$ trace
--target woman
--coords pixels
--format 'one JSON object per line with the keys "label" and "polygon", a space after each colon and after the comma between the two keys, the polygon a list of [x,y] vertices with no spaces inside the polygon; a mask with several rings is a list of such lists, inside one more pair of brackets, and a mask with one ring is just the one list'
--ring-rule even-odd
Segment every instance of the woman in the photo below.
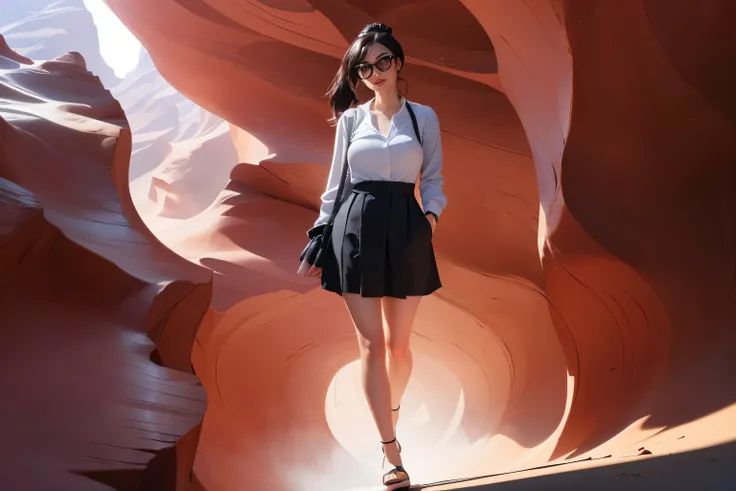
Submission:
{"label": "woman", "polygon": [[[328,93],[337,127],[333,160],[318,219],[307,235],[314,237],[323,231],[334,206],[339,206],[332,229],[330,254],[313,274],[321,278],[323,288],[343,296],[357,332],[360,348],[364,391],[382,441],[384,456],[395,467],[383,476],[384,485],[390,490],[408,487],[411,481],[403,466],[395,430],[401,401],[412,370],[412,358],[409,345],[413,322],[420,299],[441,287],[431,239],[447,200],[443,193],[442,158],[439,123],[436,114],[430,107],[406,102],[396,87],[404,64],[404,52],[387,25],[370,23],[355,39],[344,56],[339,70]],[[349,109],[357,100],[356,89],[361,83],[374,92],[376,97],[354,109]],[[335,204],[344,160],[350,169],[339,204]],[[419,177],[423,211],[413,194]],[[386,320],[386,332],[384,336],[383,316]]]}

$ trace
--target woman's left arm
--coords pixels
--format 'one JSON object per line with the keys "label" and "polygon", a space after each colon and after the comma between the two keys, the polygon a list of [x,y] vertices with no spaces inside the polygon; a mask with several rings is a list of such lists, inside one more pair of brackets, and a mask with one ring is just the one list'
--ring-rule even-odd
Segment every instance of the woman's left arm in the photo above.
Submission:
{"label": "woman's left arm", "polygon": [[432,108],[425,106],[426,113],[422,131],[423,162],[421,171],[420,188],[421,197],[424,211],[433,213],[438,219],[446,206],[447,199],[443,191],[444,178],[442,174],[443,159],[439,121],[435,112]]}

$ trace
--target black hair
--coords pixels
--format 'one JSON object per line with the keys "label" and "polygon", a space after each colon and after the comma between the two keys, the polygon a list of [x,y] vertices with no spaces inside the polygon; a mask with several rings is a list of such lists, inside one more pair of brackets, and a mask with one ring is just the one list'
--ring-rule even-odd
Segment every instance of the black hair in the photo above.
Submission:
{"label": "black hair", "polygon": [[401,60],[401,66],[404,66],[404,52],[400,44],[393,36],[391,27],[384,24],[373,23],[366,26],[351,44],[344,55],[339,68],[327,92],[332,110],[332,122],[336,122],[340,115],[358,101],[356,88],[359,78],[355,69],[357,65],[361,63],[367,52],[373,44],[379,43],[386,47],[395,57]]}

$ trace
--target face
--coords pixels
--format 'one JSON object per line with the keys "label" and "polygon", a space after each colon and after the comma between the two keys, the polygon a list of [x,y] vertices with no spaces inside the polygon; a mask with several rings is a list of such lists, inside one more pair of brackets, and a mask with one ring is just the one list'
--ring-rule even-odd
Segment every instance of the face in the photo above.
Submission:
{"label": "face", "polygon": [[401,62],[399,58],[394,57],[390,50],[380,43],[373,43],[368,50],[366,55],[356,68],[359,77],[367,87],[377,93],[384,93],[389,94],[397,91],[397,86],[398,72],[401,67]]}

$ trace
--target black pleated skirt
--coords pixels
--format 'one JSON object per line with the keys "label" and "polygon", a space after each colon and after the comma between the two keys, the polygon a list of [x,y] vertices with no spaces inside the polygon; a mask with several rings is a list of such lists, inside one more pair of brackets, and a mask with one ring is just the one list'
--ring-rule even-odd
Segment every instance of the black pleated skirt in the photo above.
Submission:
{"label": "black pleated skirt", "polygon": [[328,254],[322,269],[322,288],[340,294],[355,293],[365,297],[378,297],[387,296],[400,298],[428,295],[442,286],[440,280],[433,249],[431,226],[414,196],[414,183],[387,181],[364,181],[355,184],[352,192],[342,204],[335,218],[331,236],[332,254]]}

